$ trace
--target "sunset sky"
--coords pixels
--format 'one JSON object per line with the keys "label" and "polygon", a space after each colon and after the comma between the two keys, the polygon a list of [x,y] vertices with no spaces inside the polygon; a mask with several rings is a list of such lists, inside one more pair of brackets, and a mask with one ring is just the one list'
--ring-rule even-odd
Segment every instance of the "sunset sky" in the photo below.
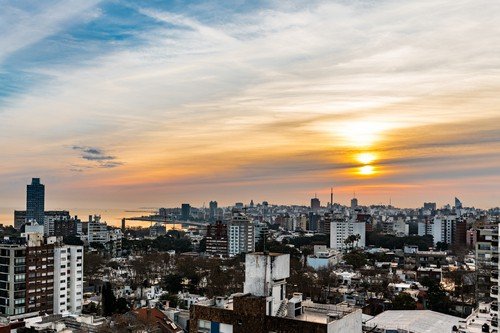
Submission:
{"label": "sunset sky", "polygon": [[177,206],[186,201],[197,207],[216,199],[222,206],[242,201],[307,204],[316,192],[325,205],[332,185],[338,202],[347,203],[355,191],[361,204],[391,203],[401,207],[417,207],[430,200],[444,206],[458,196],[466,206],[488,208],[500,204],[500,2],[479,0],[419,1],[206,1],[189,3],[178,1],[70,0],[18,1],[0,0],[0,207],[24,208],[26,183],[38,176],[46,186],[46,209],[79,207],[106,208]]}

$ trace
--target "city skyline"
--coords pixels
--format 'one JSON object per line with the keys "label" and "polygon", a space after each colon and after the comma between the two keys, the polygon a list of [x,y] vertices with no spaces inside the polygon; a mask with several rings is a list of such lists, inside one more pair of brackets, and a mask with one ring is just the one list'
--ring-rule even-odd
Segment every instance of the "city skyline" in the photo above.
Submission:
{"label": "city skyline", "polygon": [[452,204],[456,195],[467,206],[486,208],[498,206],[500,199],[500,113],[499,44],[500,28],[496,22],[500,5],[486,1],[374,2],[244,3],[235,6],[213,2],[199,4],[170,2],[92,1],[51,1],[35,4],[22,1],[4,4],[0,20],[5,35],[0,40],[0,123],[2,163],[0,170],[0,207],[23,208],[26,187],[32,177],[39,177],[46,186],[46,208],[74,207],[99,209],[172,206],[187,202],[196,207],[215,199],[222,206],[236,201],[307,204],[316,192],[323,205],[329,200],[330,187],[334,185],[335,201],[348,205],[354,191],[362,204],[392,203],[399,207],[419,207],[426,201]]}

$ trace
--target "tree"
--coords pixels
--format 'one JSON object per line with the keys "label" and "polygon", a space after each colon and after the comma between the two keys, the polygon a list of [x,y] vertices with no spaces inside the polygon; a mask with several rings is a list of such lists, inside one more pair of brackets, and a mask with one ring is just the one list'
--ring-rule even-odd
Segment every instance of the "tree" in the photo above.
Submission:
{"label": "tree", "polygon": [[169,307],[171,307],[176,308],[179,304],[179,298],[175,295],[167,293],[163,293],[160,297],[160,300],[169,302]]}
{"label": "tree", "polygon": [[74,235],[71,235],[63,237],[63,243],[67,245],[76,245],[83,246],[84,244],[84,242],[78,237]]}
{"label": "tree", "polygon": [[94,284],[100,271],[104,266],[105,262],[103,257],[99,254],[91,252],[85,252],[84,257],[84,276],[87,277],[90,285]]}
{"label": "tree", "polygon": [[102,315],[105,316],[109,316],[113,314],[116,308],[116,298],[113,291],[113,288],[110,282],[106,282],[103,284],[101,297],[102,307]]}
{"label": "tree", "polygon": [[449,299],[439,283],[434,279],[428,277],[424,277],[421,281],[422,285],[426,286],[428,288],[427,293],[428,302],[428,306],[431,310],[443,313],[449,313],[450,306],[449,305],[450,302]]}
{"label": "tree", "polygon": [[200,240],[198,248],[198,252],[201,253],[205,252],[206,250],[206,237],[204,237],[204,238]]}
{"label": "tree", "polygon": [[444,251],[448,250],[448,244],[444,242],[437,242],[436,245],[436,250],[440,251]]}
{"label": "tree", "polygon": [[346,263],[347,264],[353,266],[354,269],[358,269],[362,267],[366,264],[367,259],[365,254],[362,252],[358,250],[359,251],[353,251],[345,254],[343,258]]}
{"label": "tree", "polygon": [[173,293],[177,293],[182,290],[182,276],[178,274],[168,274],[163,278],[162,282],[163,286],[168,292]]}
{"label": "tree", "polygon": [[123,314],[129,311],[130,311],[130,306],[128,302],[125,298],[121,297],[116,300],[116,307],[115,312],[121,314]]}
{"label": "tree", "polygon": [[338,284],[338,280],[336,276],[333,272],[329,267],[325,267],[327,268],[321,268],[317,271],[318,279],[318,284],[324,288],[325,289],[326,289],[325,301],[329,299],[331,294],[331,289],[332,287],[336,287]]}
{"label": "tree", "polygon": [[393,310],[415,310],[417,306],[415,301],[412,297],[412,296],[406,293],[402,292],[395,296],[395,297],[392,303],[393,305]]}

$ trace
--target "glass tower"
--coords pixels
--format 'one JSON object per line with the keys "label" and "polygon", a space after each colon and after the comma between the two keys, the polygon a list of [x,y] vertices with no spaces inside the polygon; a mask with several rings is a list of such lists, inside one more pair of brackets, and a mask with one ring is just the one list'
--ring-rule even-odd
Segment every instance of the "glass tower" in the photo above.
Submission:
{"label": "glass tower", "polygon": [[32,178],[32,183],[29,185],[27,185],[27,191],[26,214],[26,220],[28,221],[32,219],[36,220],[38,224],[44,224],[44,209],[45,189],[44,185],[40,183],[40,178]]}

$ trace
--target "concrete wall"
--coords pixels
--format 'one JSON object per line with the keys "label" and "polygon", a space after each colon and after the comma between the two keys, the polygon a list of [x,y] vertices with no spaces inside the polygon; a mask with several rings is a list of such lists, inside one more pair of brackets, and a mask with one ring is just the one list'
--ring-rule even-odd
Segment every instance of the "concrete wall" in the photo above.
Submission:
{"label": "concrete wall", "polygon": [[256,296],[270,296],[273,283],[273,281],[285,279],[289,277],[290,263],[290,258],[289,254],[275,255],[267,255],[256,253],[246,254],[245,267],[245,274],[244,293],[249,293]]}
{"label": "concrete wall", "polygon": [[362,310],[358,310],[345,316],[338,320],[333,321],[328,324],[328,328],[327,333],[362,333]]}

